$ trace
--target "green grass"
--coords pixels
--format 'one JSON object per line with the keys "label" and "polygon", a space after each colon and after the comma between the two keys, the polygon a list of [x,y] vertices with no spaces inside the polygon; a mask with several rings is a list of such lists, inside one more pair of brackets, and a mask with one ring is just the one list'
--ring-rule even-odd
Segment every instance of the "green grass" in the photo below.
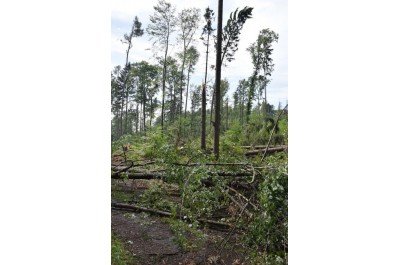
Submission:
{"label": "green grass", "polygon": [[117,238],[114,234],[112,234],[111,251],[111,264],[114,265],[132,265],[136,264],[136,263],[134,259],[130,253],[124,248],[122,241]]}

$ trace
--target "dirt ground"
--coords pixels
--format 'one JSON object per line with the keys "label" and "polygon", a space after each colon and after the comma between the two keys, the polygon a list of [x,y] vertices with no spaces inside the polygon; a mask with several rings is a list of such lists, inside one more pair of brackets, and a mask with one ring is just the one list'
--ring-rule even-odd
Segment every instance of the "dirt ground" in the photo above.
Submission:
{"label": "dirt ground", "polygon": [[[241,245],[239,235],[235,233],[228,237],[229,232],[210,229],[204,229],[203,231],[207,236],[206,242],[202,246],[190,252],[183,251],[174,241],[174,234],[169,225],[162,217],[142,212],[135,212],[123,210],[116,210],[112,209],[112,232],[120,239],[124,242],[125,247],[135,258],[136,264],[145,265],[163,264],[174,265],[184,265],[233,264],[238,265],[247,263],[244,261],[245,251]],[[123,192],[129,194],[131,187],[131,183],[123,183],[124,187]],[[229,238],[228,242],[222,246],[220,244],[225,238]]]}

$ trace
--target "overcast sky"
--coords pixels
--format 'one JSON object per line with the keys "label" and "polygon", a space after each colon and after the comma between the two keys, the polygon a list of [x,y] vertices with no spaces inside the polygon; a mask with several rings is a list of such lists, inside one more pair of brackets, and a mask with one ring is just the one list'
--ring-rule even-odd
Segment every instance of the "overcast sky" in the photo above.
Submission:
{"label": "overcast sky", "polygon": [[[269,102],[278,107],[279,102],[286,104],[288,97],[288,80],[287,76],[288,68],[288,36],[287,0],[224,0],[223,27],[225,25],[230,13],[237,8],[241,9],[246,6],[253,7],[252,18],[246,21],[240,36],[239,49],[235,55],[235,60],[227,64],[227,67],[222,67],[222,79],[227,78],[230,84],[229,95],[233,93],[237,86],[240,79],[248,78],[252,74],[253,68],[251,61],[250,54],[246,49],[256,40],[260,30],[268,28],[279,34],[278,43],[274,43],[272,57],[275,65],[275,69],[271,76],[272,81],[267,88],[267,97]],[[112,0],[111,5],[111,67],[125,64],[125,56],[126,46],[120,42],[124,34],[129,32],[135,16],[142,22],[142,28],[146,29],[150,22],[149,18],[154,12],[153,6],[157,4],[158,0],[135,1],[131,0]],[[201,27],[205,24],[203,16],[206,7],[213,9],[217,17],[218,1],[204,0],[189,1],[181,0],[168,0],[176,9],[176,14],[185,8],[197,7],[201,9],[201,26],[196,33],[196,45],[201,55],[191,79],[190,84],[200,85],[204,78],[205,64],[205,47],[199,39],[202,31]],[[141,37],[133,39],[133,47],[129,56],[131,62],[145,60],[155,64],[152,49],[152,42],[146,33]],[[173,56],[182,50],[182,45],[177,45],[174,37],[168,54]],[[215,65],[215,57],[210,54],[209,63]],[[209,70],[209,77],[214,77],[215,73]],[[216,20],[213,27],[216,28]]]}

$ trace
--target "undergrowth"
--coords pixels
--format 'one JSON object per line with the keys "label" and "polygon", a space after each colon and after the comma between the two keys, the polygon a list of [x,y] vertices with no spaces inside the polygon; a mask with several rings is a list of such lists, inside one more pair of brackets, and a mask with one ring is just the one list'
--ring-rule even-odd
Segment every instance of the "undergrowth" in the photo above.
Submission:
{"label": "undergrowth", "polygon": [[[252,146],[266,144],[272,132],[272,123],[259,124],[252,120],[248,125],[242,126],[237,123],[231,124],[230,129],[223,132],[220,139],[220,155],[218,163],[241,163],[241,166],[206,166],[205,163],[216,162],[210,149],[204,151],[200,150],[200,141],[198,137],[178,138],[176,128],[169,128],[162,133],[159,129],[153,129],[144,135],[124,136],[112,143],[113,154],[121,153],[123,144],[129,144],[131,151],[126,154],[126,158],[131,161],[144,160],[153,160],[152,169],[164,169],[162,181],[153,183],[140,197],[140,202],[142,206],[170,212],[174,217],[167,219],[174,234],[176,243],[185,251],[191,251],[203,246],[206,239],[196,220],[200,218],[211,218],[218,212],[230,209],[231,217],[219,220],[235,222],[238,218],[236,229],[242,231],[242,242],[248,249],[247,264],[288,264],[288,157],[287,152],[279,152],[272,155],[267,155],[264,161],[260,163],[262,155],[248,157],[244,156],[245,150],[240,146],[247,145]],[[241,191],[241,195],[248,198],[250,202],[242,201],[253,214],[252,218],[246,218],[242,211],[233,205],[226,193],[229,185],[235,181],[244,183],[253,188]],[[272,138],[272,145],[279,144],[287,144],[288,128],[287,119],[279,122],[278,129],[273,133],[277,136]],[[217,172],[250,172],[254,175],[237,178],[218,176]],[[167,184],[175,184],[180,196],[177,200],[173,201],[169,198]],[[207,148],[211,148],[212,137],[207,135]],[[182,164],[197,163],[197,166],[186,166]],[[249,203],[255,206],[250,208]],[[130,198],[121,198],[126,200]]]}
{"label": "undergrowth", "polygon": [[131,253],[125,249],[123,243],[117,236],[112,233],[111,242],[111,264],[114,265],[132,265],[137,264]]}

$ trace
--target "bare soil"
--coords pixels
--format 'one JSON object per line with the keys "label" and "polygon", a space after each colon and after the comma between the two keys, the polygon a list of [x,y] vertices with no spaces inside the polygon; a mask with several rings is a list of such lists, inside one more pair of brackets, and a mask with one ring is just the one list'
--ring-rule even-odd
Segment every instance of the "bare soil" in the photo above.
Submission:
{"label": "bare soil", "polygon": [[[174,234],[169,225],[162,217],[142,212],[135,212],[112,209],[112,231],[124,243],[125,247],[135,258],[136,264],[151,265],[157,264],[184,265],[231,264],[247,264],[244,260],[246,255],[245,250],[240,243],[240,238],[238,234],[234,233],[228,237],[229,232],[203,228],[203,233],[207,234],[207,241],[200,247],[194,250],[189,251],[183,251],[174,241]],[[132,181],[120,181],[112,184],[120,186],[119,192],[123,192],[128,196],[142,192],[146,185],[141,182],[136,180],[134,184]],[[220,243],[227,238],[229,238],[228,243],[221,245]]]}

